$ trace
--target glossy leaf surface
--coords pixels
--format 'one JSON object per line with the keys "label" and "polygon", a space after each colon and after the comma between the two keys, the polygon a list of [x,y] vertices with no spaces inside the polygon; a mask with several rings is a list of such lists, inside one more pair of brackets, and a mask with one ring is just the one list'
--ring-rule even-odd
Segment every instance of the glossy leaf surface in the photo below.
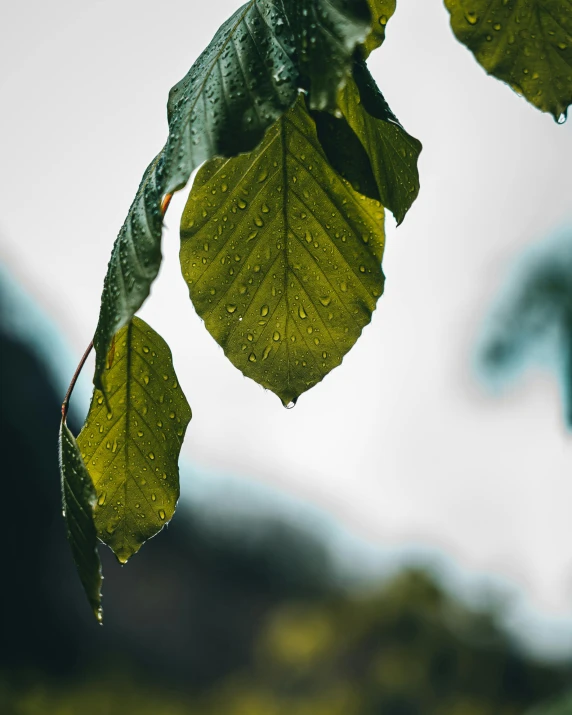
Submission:
{"label": "glossy leaf surface", "polygon": [[106,358],[113,336],[128,323],[149,295],[151,285],[158,273],[162,257],[161,252],[162,217],[161,204],[163,193],[161,185],[161,168],[162,156],[160,153],[146,170],[124,224],[115,242],[104,281],[99,318],[94,338],[96,361],[94,384],[96,388],[107,391],[108,386],[104,384]]}
{"label": "glossy leaf surface", "polygon": [[388,21],[394,13],[396,8],[396,0],[368,0],[372,16],[372,30],[365,43],[365,54],[368,55],[382,44],[385,38],[385,34],[386,26]]}
{"label": "glossy leaf surface", "polygon": [[470,49],[487,72],[506,82],[531,103],[542,111],[549,112],[557,119],[563,118],[572,100],[572,6],[570,0],[444,0],[451,15],[451,26],[458,39]]}
{"label": "glossy leaf surface", "polygon": [[191,411],[174,372],[170,350],[164,340],[142,320],[136,317],[119,331],[109,352],[105,378],[108,389],[109,410],[101,392],[95,389],[87,421],[78,438],[78,443],[97,492],[95,522],[99,537],[112,548],[118,559],[124,563],[148,539],[157,533],[172,517],[179,494],[178,458],[186,429],[191,417]]}
{"label": "glossy leaf surface", "polygon": [[330,167],[316,137],[316,130],[302,99],[268,131],[262,144],[249,154],[232,159],[211,161],[199,171],[181,221],[181,265],[195,308],[231,362],[245,374],[276,393],[285,405],[294,401],[340,363],[370,319],[384,285],[381,263],[384,243],[383,208],[379,203],[359,194]]}
{"label": "glossy leaf surface", "polygon": [[364,41],[370,31],[371,17],[366,0],[284,0],[278,3],[267,0],[251,0],[242,7],[224,24],[184,78],[171,90],[168,107],[170,131],[165,153],[166,192],[175,191],[186,184],[193,170],[209,159],[219,156],[226,157],[252,150],[262,140],[264,133],[295,101],[300,87],[308,89],[311,104],[317,108],[335,111],[338,88],[349,73],[353,54],[358,44]]}
{"label": "glossy leaf surface", "polygon": [[[402,222],[407,212],[417,197],[420,186],[417,164],[422,147],[421,143],[406,132],[392,112],[364,63],[356,63],[352,79],[346,85],[340,94],[339,105],[344,117],[361,142],[370,160],[380,202],[393,213],[398,223]],[[336,167],[341,163],[343,167],[341,173],[347,177],[349,162],[345,161],[336,153],[330,152],[328,157]]]}
{"label": "glossy leaf surface", "polygon": [[60,426],[59,441],[59,452],[63,508],[66,526],[67,537],[71,548],[74,561],[82,584],[96,618],[101,622],[103,615],[101,603],[102,570],[97,548],[97,535],[94,523],[94,510],[97,498],[94,486],[85,466],[76,439],[63,421]]}

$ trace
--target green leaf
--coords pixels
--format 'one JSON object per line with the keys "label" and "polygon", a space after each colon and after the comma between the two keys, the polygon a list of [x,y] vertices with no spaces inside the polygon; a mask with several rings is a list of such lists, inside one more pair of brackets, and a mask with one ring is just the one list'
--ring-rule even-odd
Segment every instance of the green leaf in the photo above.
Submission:
{"label": "green leaf", "polygon": [[232,159],[210,161],[198,173],[181,220],[181,266],[195,308],[231,362],[245,374],[276,393],[287,406],[339,364],[369,322],[385,283],[380,264],[384,247],[383,206],[359,194],[330,167],[317,139],[315,127],[302,98],[268,131],[262,144],[249,154]]}
{"label": "green leaf", "polygon": [[97,550],[97,537],[94,521],[94,509],[97,497],[92,481],[83,461],[76,441],[66,424],[62,420],[59,436],[59,452],[63,508],[66,525],[67,536],[80,579],[92,609],[98,621],[102,623],[103,615],[101,604],[101,595],[102,575],[101,564]]}
{"label": "green leaf", "polygon": [[161,240],[163,220],[161,209],[161,202],[163,195],[161,175],[162,154],[159,154],[147,168],[125,221],[115,242],[104,281],[99,318],[94,338],[96,361],[94,380],[95,387],[107,393],[108,387],[105,383],[105,366],[108,350],[117,331],[127,325],[149,294],[151,285],[158,273],[161,262]]}
{"label": "green leaf", "polygon": [[335,111],[338,91],[347,78],[355,49],[370,33],[371,18],[367,0],[313,0],[303,3],[298,0],[285,0],[278,4],[270,0],[250,0],[225,22],[186,76],[171,90],[168,103],[169,135],[165,148],[147,169],[126,220],[115,243],[104,284],[99,320],[94,339],[96,358],[94,386],[106,392],[103,380],[105,360],[113,335],[128,323],[147,297],[161,264],[162,198],[185,186],[192,172],[204,162],[216,156],[233,156],[252,149],[260,142],[269,126],[295,103],[300,88],[306,88],[313,107]]}
{"label": "green leaf", "polygon": [[445,0],[445,4],[451,15],[451,25],[456,37],[472,51],[478,61],[488,73],[507,83],[536,107],[545,112],[550,112],[559,122],[565,119],[568,106],[572,103],[572,0]]}
{"label": "green leaf", "polygon": [[381,45],[385,38],[385,30],[388,21],[394,13],[396,8],[396,0],[368,0],[373,19],[371,32],[365,43],[365,56],[367,57],[370,53]]}
{"label": "green leaf", "polygon": [[336,111],[337,92],[348,76],[355,48],[365,40],[370,30],[371,18],[366,0],[283,0],[279,3],[268,0],[251,0],[242,7],[224,24],[184,78],[171,90],[168,108],[170,133],[165,152],[166,194],[178,190],[186,184],[193,170],[209,159],[219,156],[228,157],[254,149],[262,139],[266,130],[295,102],[300,88],[307,89],[312,108]]}
{"label": "green leaf", "polygon": [[178,458],[186,428],[191,418],[191,410],[177,380],[173,367],[171,353],[165,341],[141,319],[135,318],[116,335],[109,353],[105,379],[108,387],[108,407],[101,391],[95,390],[87,420],[78,438],[79,447],[96,489],[98,499],[95,511],[95,523],[100,539],[110,546],[121,563],[125,563],[145,541],[156,534],[172,518],[179,495]]}
{"label": "green leaf", "polygon": [[[407,212],[417,197],[420,187],[417,163],[422,147],[421,143],[406,132],[390,109],[364,62],[356,62],[352,78],[340,93],[339,105],[343,115],[361,142],[369,157],[378,191],[378,195],[367,194],[375,198],[379,197],[381,203],[393,213],[398,223],[402,222]],[[330,151],[327,156],[334,166],[351,181],[348,171],[349,163],[337,152]]]}

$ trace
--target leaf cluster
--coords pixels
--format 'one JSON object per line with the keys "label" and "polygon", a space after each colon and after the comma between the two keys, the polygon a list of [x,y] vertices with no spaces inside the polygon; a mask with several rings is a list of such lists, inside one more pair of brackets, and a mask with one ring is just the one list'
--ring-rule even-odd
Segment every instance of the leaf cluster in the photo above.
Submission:
{"label": "leaf cluster", "polygon": [[[179,493],[177,460],[191,412],[174,373],[169,348],[159,335],[135,315],[147,297],[160,268],[163,218],[172,194],[186,186],[193,172],[198,169],[181,222],[181,269],[196,311],[232,363],[246,376],[274,392],[287,407],[339,365],[370,320],[384,288],[383,260],[386,209],[401,223],[419,193],[418,161],[422,145],[401,126],[367,68],[366,58],[384,42],[387,24],[395,10],[396,0],[248,0],[221,27],[185,77],[170,90],[167,109],[169,132],[165,145],[148,167],[114,246],[104,282],[99,319],[93,340],[96,356],[93,399],[87,421],[76,442],[65,426],[66,398],[60,443],[64,502],[72,551],[93,609],[100,615],[100,567],[95,551],[95,533],[124,563],[172,517]],[[487,71],[509,83],[539,108],[562,118],[572,100],[570,0],[446,0],[454,32]]]}

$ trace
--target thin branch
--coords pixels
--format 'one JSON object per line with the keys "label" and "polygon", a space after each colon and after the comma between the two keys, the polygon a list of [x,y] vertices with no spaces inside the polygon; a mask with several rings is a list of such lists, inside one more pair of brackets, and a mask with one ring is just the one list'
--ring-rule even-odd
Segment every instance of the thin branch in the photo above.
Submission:
{"label": "thin branch", "polygon": [[93,340],[92,340],[82,357],[77,367],[67,391],[61,408],[62,420],[64,424],[66,421],[69,403],[73,390],[85,363],[93,347]]}

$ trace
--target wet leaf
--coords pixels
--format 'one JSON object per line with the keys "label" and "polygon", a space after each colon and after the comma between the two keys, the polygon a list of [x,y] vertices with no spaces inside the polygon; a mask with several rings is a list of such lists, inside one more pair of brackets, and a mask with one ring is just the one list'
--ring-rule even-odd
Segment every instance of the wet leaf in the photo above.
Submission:
{"label": "wet leaf", "polygon": [[97,548],[97,537],[94,521],[94,510],[97,498],[94,486],[83,461],[76,441],[66,424],[62,422],[60,426],[59,443],[59,454],[61,478],[62,498],[68,540],[80,579],[92,609],[98,621],[102,622],[103,615],[101,603],[102,570]]}
{"label": "wet leaf", "polygon": [[394,13],[396,8],[396,0],[368,0],[370,7],[373,19],[371,32],[365,43],[365,55],[367,56],[382,44],[385,38],[385,30],[388,21]]}
{"label": "wet leaf", "polygon": [[300,88],[308,89],[311,107],[335,111],[338,90],[349,74],[354,51],[370,32],[371,16],[366,0],[314,0],[302,3],[297,0],[288,0],[278,3],[267,0],[252,0],[243,6],[224,24],[184,78],[171,90],[168,108],[170,132],[165,153],[166,192],[175,191],[186,184],[192,172],[205,161],[217,156],[228,157],[254,149],[266,131],[295,101]]}
{"label": "wet leaf", "polygon": [[271,0],[250,0],[225,22],[186,76],[171,90],[168,103],[169,135],[165,148],[146,170],[137,194],[114,246],[104,285],[99,319],[94,341],[96,353],[95,386],[102,391],[105,360],[113,335],[128,323],[147,297],[160,266],[162,218],[160,208],[162,197],[185,186],[193,170],[209,159],[219,156],[233,156],[252,149],[261,141],[267,128],[295,103],[300,88],[307,89],[310,103],[317,108],[335,111],[338,91],[347,78],[356,47],[365,40],[371,30],[371,16],[367,0],[313,0],[303,3],[293,0],[276,3]]}
{"label": "wet leaf", "polygon": [[100,539],[109,545],[122,563],[135,553],[145,541],[155,535],[172,517],[179,494],[178,458],[186,429],[191,417],[191,411],[174,372],[170,350],[164,340],[142,320],[136,317],[116,335],[108,357],[105,379],[108,390],[109,409],[101,392],[95,389],[87,421],[78,438],[78,444],[96,489],[95,523]]}
{"label": "wet leaf", "polygon": [[[364,62],[356,62],[352,78],[340,93],[339,105],[344,117],[361,142],[370,160],[377,188],[378,194],[365,193],[375,198],[379,197],[381,203],[393,213],[398,223],[402,222],[407,212],[417,197],[420,187],[417,163],[422,147],[421,143],[406,132],[390,109]],[[340,153],[339,151],[328,151],[328,158],[340,173],[351,181],[349,163]]]}
{"label": "wet leaf", "polygon": [[160,153],[147,168],[125,221],[114,244],[103,288],[99,319],[94,338],[96,361],[94,384],[96,388],[108,391],[104,383],[106,358],[113,336],[128,323],[149,295],[151,285],[158,273],[161,261],[161,239],[163,219],[161,209],[162,192],[161,168],[162,156]]}
{"label": "wet leaf", "polygon": [[558,120],[563,120],[572,101],[572,8],[570,0],[445,0],[445,4],[451,15],[451,26],[457,38],[471,50],[478,61],[488,73],[507,83],[536,107],[545,112],[550,112]]}
{"label": "wet leaf", "polygon": [[369,322],[385,283],[381,267],[384,241],[382,205],[359,194],[330,167],[317,139],[315,126],[301,97],[295,106],[270,128],[257,150],[234,159],[209,161],[198,173],[181,221],[181,266],[195,308],[231,362],[245,374],[276,393],[287,406],[339,364]]}

